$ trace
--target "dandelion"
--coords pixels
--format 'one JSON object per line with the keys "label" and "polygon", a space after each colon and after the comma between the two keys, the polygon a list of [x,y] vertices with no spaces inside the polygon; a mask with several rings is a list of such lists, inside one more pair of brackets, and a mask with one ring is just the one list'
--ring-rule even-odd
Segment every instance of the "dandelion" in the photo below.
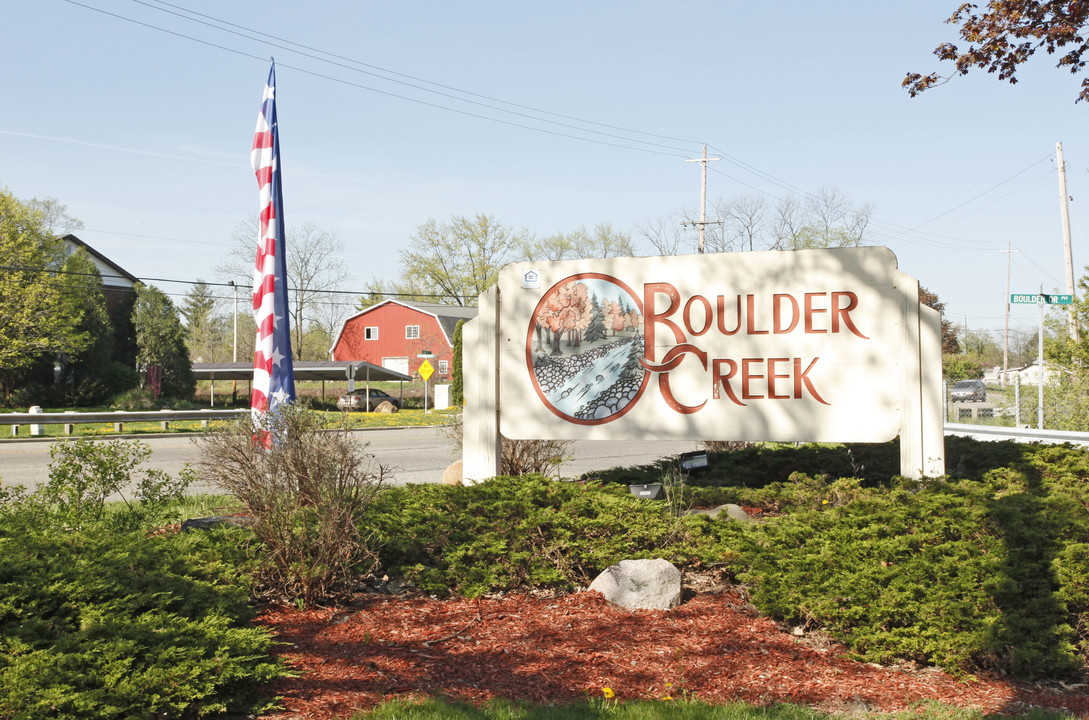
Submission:
{"label": "dandelion", "polygon": [[605,699],[608,700],[612,699],[616,696],[614,692],[610,687],[605,687],[602,689],[602,693]]}

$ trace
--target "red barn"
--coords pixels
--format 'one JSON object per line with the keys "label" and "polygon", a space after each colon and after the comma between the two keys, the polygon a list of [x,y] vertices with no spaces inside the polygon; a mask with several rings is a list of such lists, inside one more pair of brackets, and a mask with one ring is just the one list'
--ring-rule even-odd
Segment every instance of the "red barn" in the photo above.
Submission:
{"label": "red barn", "polygon": [[336,361],[364,361],[406,374],[415,375],[424,359],[416,357],[427,350],[434,354],[430,361],[435,371],[432,379],[441,382],[450,379],[454,330],[458,321],[472,319],[478,313],[475,307],[454,306],[391,300],[387,300],[366,309],[346,320],[331,349],[332,359]]}

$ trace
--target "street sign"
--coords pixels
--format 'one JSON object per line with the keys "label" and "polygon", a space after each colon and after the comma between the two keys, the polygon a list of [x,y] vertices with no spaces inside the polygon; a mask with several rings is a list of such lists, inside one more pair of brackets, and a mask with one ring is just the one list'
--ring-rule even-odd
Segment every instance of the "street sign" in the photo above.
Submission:
{"label": "street sign", "polygon": [[1068,305],[1073,303],[1073,295],[1045,294],[1012,294],[1010,297],[1010,303],[1031,304],[1038,304],[1042,299],[1045,304]]}
{"label": "street sign", "polygon": [[434,368],[426,358],[423,363],[419,366],[419,372],[424,381],[428,381],[431,376],[434,372]]}
{"label": "street sign", "polygon": [[434,355],[431,351],[427,351],[425,350],[417,355],[418,358],[430,358],[434,356]]}

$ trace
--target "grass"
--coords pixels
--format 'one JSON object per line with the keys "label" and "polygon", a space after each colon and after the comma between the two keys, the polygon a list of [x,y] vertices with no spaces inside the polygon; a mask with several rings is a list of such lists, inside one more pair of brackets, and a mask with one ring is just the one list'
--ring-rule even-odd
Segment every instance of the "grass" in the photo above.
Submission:
{"label": "grass", "polygon": [[[336,398],[347,389],[347,382],[327,383],[324,389],[320,382],[300,382],[295,385],[298,398],[313,408],[323,412],[329,426],[344,421],[352,428],[448,425],[457,409],[437,411],[430,407],[426,413],[423,408],[424,383],[372,382],[370,387],[383,390],[396,397],[403,397],[405,408],[393,414],[352,412],[346,415],[335,407]],[[90,423],[76,424],[70,437],[112,437],[164,433],[158,421],[124,423],[121,434],[116,431],[113,423]],[[245,409],[249,407],[248,386],[240,382],[237,401],[232,404],[229,381],[219,381],[216,386],[214,409]],[[168,433],[199,433],[223,428],[225,421],[208,421],[208,428],[203,428],[201,420],[170,422]],[[209,382],[201,381],[194,399],[167,409],[188,410],[211,408]],[[109,412],[119,409],[111,406],[44,408],[44,412]],[[0,428],[0,439],[30,438],[30,427],[26,424],[19,428],[18,436],[13,434],[11,424],[2,424]],[[53,438],[67,437],[61,424],[44,424],[41,437]],[[0,410],[0,416],[5,412],[26,412],[25,408]],[[160,403],[141,410],[154,411],[164,406]],[[363,385],[357,382],[357,388]]]}
{"label": "grass", "polygon": [[[344,421],[353,429],[378,427],[439,426],[448,424],[457,413],[457,409],[436,410],[407,409],[396,413],[374,413],[330,411],[323,412],[329,427]],[[208,421],[208,428],[203,428],[200,420],[171,422],[167,431],[163,431],[159,422],[125,422],[121,434],[116,431],[113,423],[92,423],[76,424],[70,437],[112,437],[169,433],[197,433],[222,429],[227,421]],[[30,437],[29,425],[20,426],[18,436],[14,435],[10,424],[0,425],[0,440],[18,438],[25,439]],[[67,437],[62,424],[43,424],[43,438]]]}
{"label": "grass", "polygon": [[977,710],[954,708],[932,703],[921,704],[913,709],[897,713],[882,713],[851,710],[835,714],[826,713],[800,706],[783,704],[759,707],[741,703],[714,705],[700,702],[642,701],[624,702],[608,701],[601,698],[564,706],[540,706],[495,699],[480,707],[436,699],[413,702],[388,702],[371,711],[352,715],[353,720],[574,720],[605,718],[612,720],[777,720],[863,720],[998,720],[1009,717],[1019,717],[1025,720],[1073,720],[1073,716],[1034,709],[1022,716],[986,715]]}
{"label": "grass", "polygon": [[242,504],[230,495],[220,495],[204,493],[186,495],[178,501],[170,504],[168,512],[184,520],[195,518],[230,515],[244,510]]}

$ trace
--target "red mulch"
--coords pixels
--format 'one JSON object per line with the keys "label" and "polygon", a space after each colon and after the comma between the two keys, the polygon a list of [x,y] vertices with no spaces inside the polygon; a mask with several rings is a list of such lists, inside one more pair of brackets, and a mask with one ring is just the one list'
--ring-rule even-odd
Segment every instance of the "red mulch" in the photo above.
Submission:
{"label": "red mulch", "polygon": [[260,622],[273,628],[282,644],[279,653],[300,676],[279,681],[270,690],[283,697],[284,711],[267,717],[281,720],[342,718],[387,700],[437,697],[476,703],[493,697],[540,703],[562,703],[600,694],[608,686],[622,700],[690,696],[709,702],[740,700],[758,704],[789,702],[831,711],[860,710],[897,711],[926,700],[996,712],[1019,713],[1030,707],[1062,709],[1080,715],[1089,714],[1089,688],[1017,684],[1001,679],[959,680],[934,668],[884,667],[844,659],[845,648],[814,633],[798,636],[755,614],[736,588],[722,592],[698,594],[673,611],[630,611],[612,607],[597,593],[585,592],[546,599],[517,595],[475,600],[361,595],[350,608],[302,610],[280,607],[263,611]]}

